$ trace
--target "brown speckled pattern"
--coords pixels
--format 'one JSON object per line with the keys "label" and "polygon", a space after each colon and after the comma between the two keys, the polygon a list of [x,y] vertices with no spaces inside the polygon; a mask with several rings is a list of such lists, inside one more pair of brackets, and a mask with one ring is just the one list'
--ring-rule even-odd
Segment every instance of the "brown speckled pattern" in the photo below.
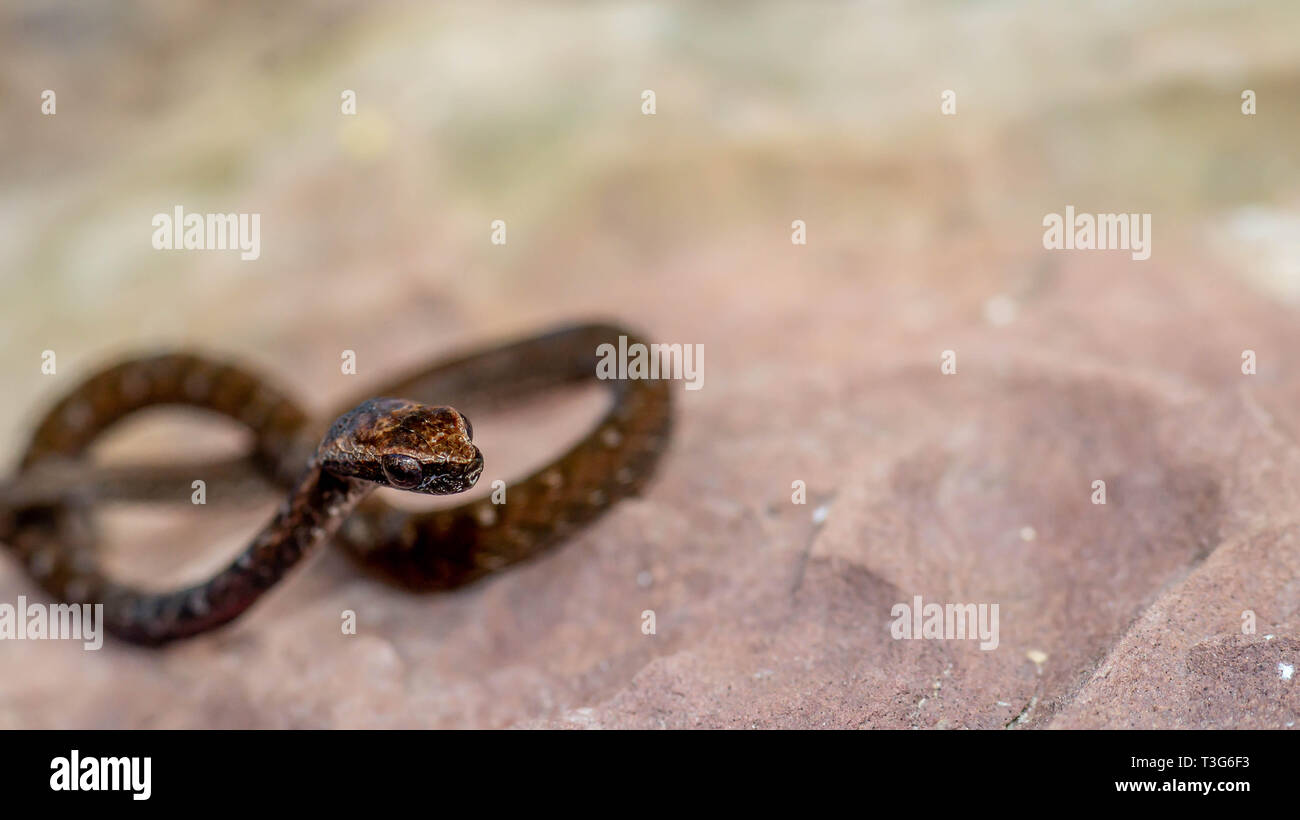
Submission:
{"label": "brown speckled pattern", "polygon": [[[40,465],[75,460],[108,427],[141,408],[171,403],[206,408],[239,421],[254,433],[254,462],[272,481],[291,489],[283,506],[235,562],[201,585],[158,595],[118,585],[99,571],[84,498],[77,492],[0,511],[0,537],[13,546],[31,575],[55,596],[71,601],[104,603],[108,630],[122,639],[152,645],[197,634],[235,619],[305,555],[332,536],[360,563],[403,587],[425,590],[457,586],[542,551],[644,485],[666,443],[672,426],[669,384],[653,380],[605,380],[614,402],[589,434],[550,464],[510,485],[505,505],[487,499],[427,514],[399,513],[368,494],[379,485],[439,495],[471,488],[484,468],[467,419],[446,404],[505,402],[535,392],[595,378],[597,346],[634,333],[610,325],[581,325],[468,355],[410,376],[378,392],[405,398],[365,398],[333,422],[322,441],[311,432],[320,429],[288,398],[244,370],[191,354],[167,354],[130,360],[94,375],[57,404],[40,423],[22,460],[19,475]],[[413,464],[419,462],[409,481],[392,470]],[[137,490],[150,484],[135,475]]]}

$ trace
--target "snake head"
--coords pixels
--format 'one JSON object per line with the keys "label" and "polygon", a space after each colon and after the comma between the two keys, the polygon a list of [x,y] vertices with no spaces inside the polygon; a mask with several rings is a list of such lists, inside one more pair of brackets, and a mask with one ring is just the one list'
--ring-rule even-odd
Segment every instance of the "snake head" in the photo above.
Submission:
{"label": "snake head", "polygon": [[472,488],[480,476],[484,465],[482,453],[472,442],[473,430],[467,418],[451,407],[435,407],[399,399],[378,398],[366,401],[334,422],[321,445],[319,456],[322,468],[337,474],[370,481],[379,485],[423,494],[455,494]]}

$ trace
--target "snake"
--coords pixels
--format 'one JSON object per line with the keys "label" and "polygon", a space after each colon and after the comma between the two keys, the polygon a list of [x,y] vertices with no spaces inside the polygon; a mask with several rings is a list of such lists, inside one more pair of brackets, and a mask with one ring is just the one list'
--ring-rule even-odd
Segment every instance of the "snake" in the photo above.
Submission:
{"label": "snake", "polygon": [[[640,335],[611,322],[571,325],[451,357],[349,399],[340,411],[315,420],[269,379],[235,363],[197,352],[169,351],[128,358],[89,376],[54,404],[36,426],[12,480],[0,492],[0,535],[32,578],[51,595],[68,603],[102,603],[104,628],[117,639],[156,647],[213,630],[238,618],[307,556],[331,540],[365,570],[411,592],[453,589],[543,553],[647,485],[670,439],[673,417],[670,384],[664,379],[599,378],[597,366],[600,345],[639,344]],[[117,582],[101,567],[90,509],[100,500],[188,496],[191,479],[205,474],[203,466],[165,464],[113,469],[91,463],[88,450],[93,441],[127,416],[155,406],[191,406],[228,417],[252,432],[252,451],[238,459],[208,465],[214,475],[253,475],[286,493],[278,509],[239,555],[208,579],[180,589],[156,591]],[[543,466],[503,486],[503,503],[487,498],[428,512],[401,511],[372,493],[381,486],[423,495],[451,495],[471,489],[483,472],[485,458],[473,440],[472,422],[456,407],[508,407],[532,396],[589,382],[599,383],[609,395],[607,407],[583,437]]]}

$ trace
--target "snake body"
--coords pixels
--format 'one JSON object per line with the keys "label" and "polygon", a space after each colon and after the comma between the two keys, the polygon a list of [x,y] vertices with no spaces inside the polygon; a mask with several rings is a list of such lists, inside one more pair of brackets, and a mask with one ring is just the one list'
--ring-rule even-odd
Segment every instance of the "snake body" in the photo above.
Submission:
{"label": "snake body", "polygon": [[[104,603],[105,627],[121,640],[156,645],[211,630],[239,616],[304,557],[332,537],[362,566],[401,586],[415,590],[450,589],[539,553],[645,485],[671,433],[672,408],[668,383],[658,380],[601,380],[613,400],[589,433],[556,459],[522,479],[509,482],[505,504],[486,499],[428,513],[401,512],[368,495],[378,486],[428,494],[458,493],[474,485],[484,466],[467,418],[453,407],[501,406],[541,392],[596,379],[597,347],[636,335],[612,324],[573,326],[457,357],[351,400],[326,430],[267,380],[237,366],[192,353],[168,353],[127,360],[89,377],[50,409],[35,430],[8,495],[0,493],[0,538],[12,546],[29,573],[54,596],[73,603]],[[87,509],[91,500],[160,493],[187,497],[191,480],[204,474],[203,467],[160,467],[115,473],[87,466],[84,455],[93,440],[127,415],[157,405],[189,405],[230,417],[253,432],[253,452],[244,462],[211,466],[214,472],[255,469],[288,494],[276,514],[233,562],[205,582],[173,592],[151,592],[116,583],[100,569]]]}

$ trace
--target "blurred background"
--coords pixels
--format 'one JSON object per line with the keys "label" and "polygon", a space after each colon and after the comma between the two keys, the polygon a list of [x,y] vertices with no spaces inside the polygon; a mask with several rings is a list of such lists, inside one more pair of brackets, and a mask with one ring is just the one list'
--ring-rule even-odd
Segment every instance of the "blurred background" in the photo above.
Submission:
{"label": "blurred background", "polygon": [[[678,432],[656,484],[549,557],[449,596],[407,596],[360,577],[336,554],[311,562],[230,630],[157,653],[110,644],[96,654],[53,642],[0,644],[0,726],[769,726],[958,727],[1291,725],[1300,706],[1272,669],[1300,651],[1299,554],[1289,531],[1298,476],[1295,302],[1300,298],[1300,6],[1287,2],[884,2],[811,4],[136,2],[91,5],[13,0],[0,9],[0,369],[0,439],[11,470],[42,411],[107,360],[160,347],[195,347],[252,364],[317,413],[358,390],[454,350],[596,316],[628,323],[656,341],[706,345],[705,389],[678,395]],[[232,555],[275,500],[219,528],[138,511],[112,538],[191,575]],[[913,597],[1002,602],[1002,648],[888,640],[889,607]],[[1042,218],[1069,205],[1082,212],[1152,213],[1154,253],[1044,251]],[[185,211],[261,214],[261,255],[153,249],[152,216]],[[485,455],[509,464],[545,457],[560,429],[525,415],[486,427]],[[164,459],[190,440],[184,421],[123,431]],[[0,601],[40,593],[7,555],[0,562]],[[1092,479],[1108,479],[1113,500],[1103,509],[1087,504]],[[337,635],[338,611],[359,611],[360,635]],[[939,354],[957,350],[958,376],[940,381]],[[1244,384],[1240,355],[1257,350],[1260,373]],[[1257,611],[1261,634],[1242,635],[1239,613]],[[343,349],[357,351],[358,376],[339,374]],[[41,351],[57,352],[58,375],[41,375]],[[658,634],[641,634],[642,610],[657,611]],[[57,114],[41,115],[42,90],[57,92]],[[491,244],[492,221],[506,221],[508,244]],[[1242,90],[1256,92],[1258,114],[1242,115]],[[807,223],[807,245],[791,244],[792,221]],[[807,483],[808,504],[791,504],[793,481]],[[956,115],[940,114],[943,91],[955,91]],[[340,113],[343,91],[355,91],[356,115]]]}

